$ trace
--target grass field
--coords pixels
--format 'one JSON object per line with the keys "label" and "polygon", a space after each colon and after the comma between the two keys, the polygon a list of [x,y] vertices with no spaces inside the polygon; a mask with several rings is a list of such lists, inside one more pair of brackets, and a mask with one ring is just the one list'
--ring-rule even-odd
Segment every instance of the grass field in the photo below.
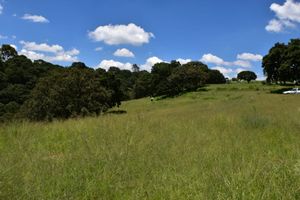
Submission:
{"label": "grass field", "polygon": [[216,85],[207,87],[208,91],[189,93],[173,99],[167,99],[151,102],[149,98],[124,102],[119,109],[128,111],[126,114],[110,114],[96,118],[75,119],[62,122],[44,123],[13,123],[1,126],[0,133],[0,199],[121,199],[213,199],[300,199],[300,95],[282,95],[269,93],[278,86],[264,86],[260,83],[244,84]]}

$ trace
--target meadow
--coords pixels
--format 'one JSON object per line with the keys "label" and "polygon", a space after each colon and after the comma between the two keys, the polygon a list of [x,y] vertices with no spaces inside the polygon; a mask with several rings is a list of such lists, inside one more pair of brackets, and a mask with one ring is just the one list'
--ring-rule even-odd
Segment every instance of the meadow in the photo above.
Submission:
{"label": "meadow", "polygon": [[281,86],[270,86],[259,83],[238,83],[225,85],[213,85],[197,92],[188,93],[178,97],[152,101],[148,98],[123,102],[119,109],[128,112],[123,114],[107,114],[102,116],[47,123],[17,122],[1,125],[0,130],[0,199],[118,199],[122,200],[159,199],[211,199],[215,200],[228,199],[300,199],[300,95],[286,95],[271,93],[272,90],[280,89]]}

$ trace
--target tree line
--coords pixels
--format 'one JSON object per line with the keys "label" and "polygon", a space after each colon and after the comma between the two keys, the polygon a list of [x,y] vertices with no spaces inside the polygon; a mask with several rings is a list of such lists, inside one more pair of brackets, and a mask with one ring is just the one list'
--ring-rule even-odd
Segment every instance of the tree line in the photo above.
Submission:
{"label": "tree line", "polygon": [[286,84],[286,82],[292,82],[299,83],[300,79],[300,39],[291,39],[287,44],[281,43],[277,43],[270,49],[268,53],[263,59],[262,65],[264,73],[267,77],[267,82],[272,83],[281,83]]}
{"label": "tree line", "polygon": [[122,101],[150,96],[163,96],[167,97],[179,95],[184,92],[194,91],[206,84],[222,83],[226,83],[225,77],[217,70],[211,70],[204,64],[200,62],[192,62],[182,65],[178,61],[173,61],[169,63],[158,63],[153,66],[151,72],[141,70],[135,63],[132,67],[132,70],[122,70],[113,66],[106,71],[103,69],[95,69],[87,67],[84,63],[76,62],[68,67],[64,67],[41,60],[32,61],[23,55],[18,55],[17,51],[9,45],[3,45],[0,49],[0,121],[25,118],[36,121],[59,119],[65,119],[73,117],[93,115],[99,115],[106,112],[110,108],[120,105]]}

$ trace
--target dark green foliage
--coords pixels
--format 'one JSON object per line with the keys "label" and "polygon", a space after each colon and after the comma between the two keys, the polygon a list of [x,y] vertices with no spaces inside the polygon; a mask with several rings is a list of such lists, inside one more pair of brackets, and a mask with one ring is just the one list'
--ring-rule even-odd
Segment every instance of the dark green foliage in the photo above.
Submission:
{"label": "dark green foliage", "polygon": [[101,79],[103,84],[106,88],[109,88],[112,92],[112,103],[111,107],[112,106],[116,105],[117,106],[121,105],[121,102],[124,95],[123,91],[121,89],[121,80],[117,78],[116,74],[114,72],[110,71],[106,73],[104,78]]}
{"label": "dark green foliage", "polygon": [[152,85],[151,89],[154,96],[158,96],[167,94],[168,92],[169,86],[170,88],[167,78],[171,75],[173,68],[169,63],[158,63],[153,66],[151,71],[152,77],[152,81],[151,85]]}
{"label": "dark green foliage", "polygon": [[69,67],[71,68],[84,69],[88,69],[88,68],[84,63],[80,62],[76,62],[72,63],[73,64]]}
{"label": "dark green foliage", "polygon": [[210,84],[221,84],[226,83],[226,80],[224,76],[220,71],[216,70],[210,70],[208,73],[209,77],[208,75],[208,81],[206,81]]}
{"label": "dark green foliage", "polygon": [[0,91],[0,102],[6,104],[12,101],[19,102],[17,103],[21,104],[27,99],[30,92],[30,90],[26,88],[26,85],[20,84],[9,84],[8,86]]}
{"label": "dark green foliage", "polygon": [[136,79],[133,90],[134,90],[134,98],[140,98],[144,97],[152,95],[151,94],[151,85],[152,77],[151,73],[150,73],[146,71],[141,71],[136,74]]}
{"label": "dark green foliage", "polygon": [[101,82],[97,78],[93,70],[81,68],[71,68],[62,73],[55,73],[40,80],[36,87],[32,92],[31,97],[26,103],[23,111],[29,119],[36,120],[50,120],[54,118],[59,118],[66,119],[70,117],[85,116],[91,114],[98,115],[114,105],[112,98],[112,92],[102,86]]}
{"label": "dark green foliage", "polygon": [[288,69],[290,76],[290,78],[288,78],[292,81],[299,81],[300,79],[300,39],[292,39],[288,44],[287,49],[286,56],[285,54],[286,59],[284,64],[290,69]]}
{"label": "dark green foliage", "polygon": [[206,65],[200,62],[190,62],[186,64],[182,65],[179,62],[173,61],[170,63],[159,63],[154,65],[152,69],[152,96],[174,96],[187,91],[194,91],[206,84],[208,80],[210,71]]}
{"label": "dark green foliage", "polygon": [[0,71],[0,90],[5,89],[3,88],[7,87],[8,83],[6,74]]}
{"label": "dark green foliage", "polygon": [[127,70],[122,70],[116,67],[111,66],[107,72],[103,69],[91,69],[81,62],[76,62],[67,68],[41,60],[32,61],[24,56],[19,54],[9,45],[4,45],[1,47],[0,72],[0,120],[3,121],[23,117],[33,120],[51,120],[56,118],[65,119],[72,117],[94,115],[98,115],[104,112],[109,108],[120,105],[121,101],[149,96],[174,96],[187,91],[193,91],[201,87],[206,83],[224,83],[224,77],[219,71],[213,70],[209,70],[208,67],[200,62],[192,62],[182,65],[176,61],[172,61],[169,63],[158,63],[153,66],[151,73],[141,70],[138,65],[134,64],[131,71]]}
{"label": "dark green foliage", "polygon": [[206,68],[201,66],[203,64],[197,63],[189,63],[176,68],[175,68],[173,72],[168,78],[169,85],[170,87],[168,91],[168,96],[172,96],[177,95],[183,92],[194,91],[201,87],[206,83],[208,78],[208,74]]}
{"label": "dark green foliage", "polygon": [[251,71],[243,71],[239,73],[237,77],[239,80],[246,80],[248,83],[252,80],[256,80],[257,77],[255,73]]}
{"label": "dark green foliage", "polygon": [[17,56],[17,52],[12,46],[5,44],[0,48],[0,60],[3,62],[7,61],[7,60],[16,56]]}
{"label": "dark green foliage", "polygon": [[268,82],[276,82],[274,83],[281,82],[286,83],[287,81],[292,82],[300,80],[300,39],[292,39],[287,45],[280,43],[276,43],[270,50],[268,54],[264,56],[262,66]]}

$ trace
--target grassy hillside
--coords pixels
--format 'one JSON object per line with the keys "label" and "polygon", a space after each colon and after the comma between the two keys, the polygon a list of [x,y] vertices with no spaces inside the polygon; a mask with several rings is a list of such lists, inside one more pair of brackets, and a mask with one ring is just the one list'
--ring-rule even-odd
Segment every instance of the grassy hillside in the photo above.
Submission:
{"label": "grassy hillside", "polygon": [[300,95],[289,95],[271,94],[270,90],[278,88],[274,86],[265,86],[256,83],[246,84],[217,85],[208,87],[208,91],[202,91],[186,94],[177,98],[160,100],[152,102],[148,98],[126,102],[119,108],[128,112],[124,114],[110,114],[96,118],[89,118],[49,123],[14,123],[0,127],[0,199],[169,199],[300,199]]}

